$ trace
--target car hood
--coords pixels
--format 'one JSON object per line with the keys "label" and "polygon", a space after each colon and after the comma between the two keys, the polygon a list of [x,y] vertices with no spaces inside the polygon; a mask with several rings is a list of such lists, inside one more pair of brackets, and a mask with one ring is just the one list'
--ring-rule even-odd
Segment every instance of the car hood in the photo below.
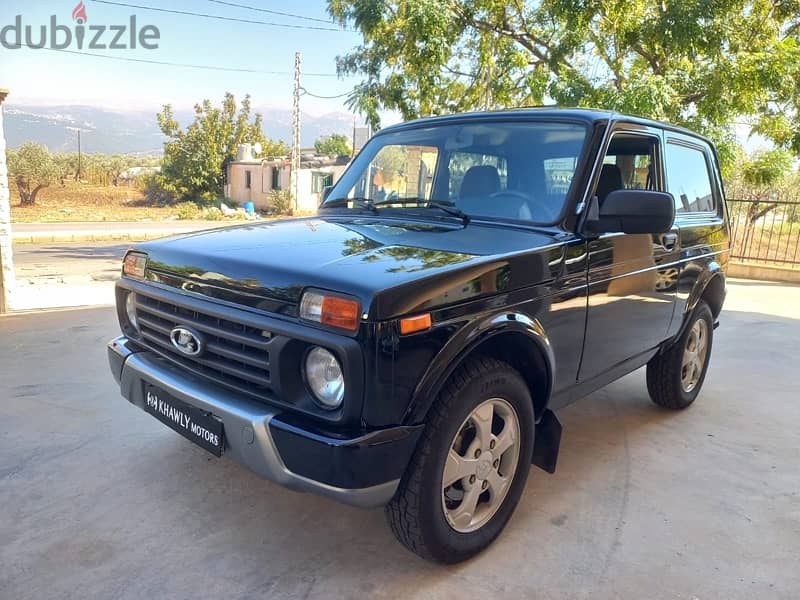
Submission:
{"label": "car hood", "polygon": [[294,316],[304,288],[317,288],[350,294],[357,297],[371,318],[384,318],[504,289],[534,284],[550,276],[547,265],[560,255],[543,257],[539,268],[511,273],[510,256],[537,248],[553,251],[556,232],[472,223],[465,227],[450,221],[439,222],[387,219],[372,217],[324,217],[257,223],[195,233],[141,244],[137,247],[148,254],[148,278],[186,290]]}

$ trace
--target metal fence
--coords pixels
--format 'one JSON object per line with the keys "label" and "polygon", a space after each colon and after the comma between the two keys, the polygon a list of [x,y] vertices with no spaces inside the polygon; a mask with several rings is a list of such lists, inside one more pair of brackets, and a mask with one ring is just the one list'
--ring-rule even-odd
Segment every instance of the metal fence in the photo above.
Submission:
{"label": "metal fence", "polygon": [[800,269],[800,200],[779,200],[729,199],[727,203],[732,237],[731,242],[731,258],[738,261],[772,264]]}

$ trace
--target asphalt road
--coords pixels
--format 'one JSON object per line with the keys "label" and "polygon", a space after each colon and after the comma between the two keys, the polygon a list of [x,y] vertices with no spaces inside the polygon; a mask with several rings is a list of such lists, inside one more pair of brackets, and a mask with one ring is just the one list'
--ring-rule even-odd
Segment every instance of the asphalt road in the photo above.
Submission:
{"label": "asphalt road", "polygon": [[130,243],[110,242],[84,242],[68,243],[29,244],[16,244],[13,249],[13,253],[16,279],[31,282],[73,281],[80,280],[88,282],[95,281],[112,281],[118,278],[124,253],[131,245]]}
{"label": "asphalt road", "polygon": [[732,282],[705,387],[694,407],[682,412],[661,411],[648,401],[641,370],[559,412],[564,428],[558,471],[553,476],[534,469],[520,505],[505,532],[487,552],[463,564],[444,568],[418,559],[395,542],[379,510],[363,511],[310,495],[300,495],[264,481],[229,460],[214,458],[122,399],[106,367],[104,343],[118,331],[111,308],[16,315],[0,320],[0,598],[75,598],[499,598],[796,599],[800,588],[800,405],[797,387],[797,341],[800,337],[800,287]]}

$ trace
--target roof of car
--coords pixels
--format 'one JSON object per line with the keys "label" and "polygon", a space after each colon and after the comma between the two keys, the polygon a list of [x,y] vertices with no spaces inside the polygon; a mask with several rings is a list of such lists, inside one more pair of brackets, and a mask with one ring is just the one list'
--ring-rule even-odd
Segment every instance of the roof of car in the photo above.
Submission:
{"label": "roof of car", "polygon": [[508,117],[523,117],[528,116],[540,119],[547,118],[576,120],[591,123],[599,121],[622,121],[636,123],[646,126],[671,130],[705,140],[710,143],[704,136],[690,130],[664,122],[620,113],[614,111],[588,108],[564,108],[548,106],[541,107],[526,107],[493,111],[485,111],[465,112],[417,119],[389,126],[383,129],[379,133],[387,132],[433,125],[441,125],[468,120],[481,120]]}

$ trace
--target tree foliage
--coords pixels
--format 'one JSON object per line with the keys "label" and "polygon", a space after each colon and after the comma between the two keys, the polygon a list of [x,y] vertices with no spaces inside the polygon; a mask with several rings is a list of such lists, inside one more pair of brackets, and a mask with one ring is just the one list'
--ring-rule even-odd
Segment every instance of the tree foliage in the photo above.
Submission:
{"label": "tree foliage", "polygon": [[670,121],[712,135],[718,142],[731,142],[733,120],[742,117],[749,118],[757,131],[784,147],[800,154],[800,0],[328,0],[329,13],[340,23],[361,31],[363,43],[337,60],[339,74],[364,76],[349,98],[350,106],[365,114],[373,126],[379,126],[378,110],[399,110],[405,119],[448,112],[555,103],[560,105],[600,107]]}
{"label": "tree foliage", "polygon": [[786,178],[792,166],[792,157],[785,151],[777,149],[768,151],[762,151],[749,158],[743,163],[741,171],[744,182],[754,187],[765,187],[776,186]]}
{"label": "tree foliage", "polygon": [[173,196],[180,199],[198,199],[213,200],[221,197],[223,190],[224,173],[228,163],[235,159],[238,146],[245,143],[261,143],[263,156],[285,155],[289,151],[282,142],[271,142],[263,135],[261,115],[257,114],[251,119],[251,101],[247,95],[238,107],[234,96],[227,92],[221,106],[216,108],[208,99],[195,106],[195,119],[184,131],[175,118],[171,105],[165,105],[157,116],[159,127],[168,140],[165,144],[161,180],[164,189]]}
{"label": "tree foliage", "polygon": [[348,138],[342,134],[333,134],[317,139],[314,144],[316,152],[322,155],[333,156],[339,156],[344,155],[349,156],[352,152]]}
{"label": "tree foliage", "polygon": [[59,170],[52,156],[45,146],[30,142],[23,144],[17,151],[9,151],[7,155],[8,163],[8,169],[10,177],[16,184],[20,195],[20,204],[24,206],[34,205],[38,194],[41,190],[56,182],[59,175]]}

